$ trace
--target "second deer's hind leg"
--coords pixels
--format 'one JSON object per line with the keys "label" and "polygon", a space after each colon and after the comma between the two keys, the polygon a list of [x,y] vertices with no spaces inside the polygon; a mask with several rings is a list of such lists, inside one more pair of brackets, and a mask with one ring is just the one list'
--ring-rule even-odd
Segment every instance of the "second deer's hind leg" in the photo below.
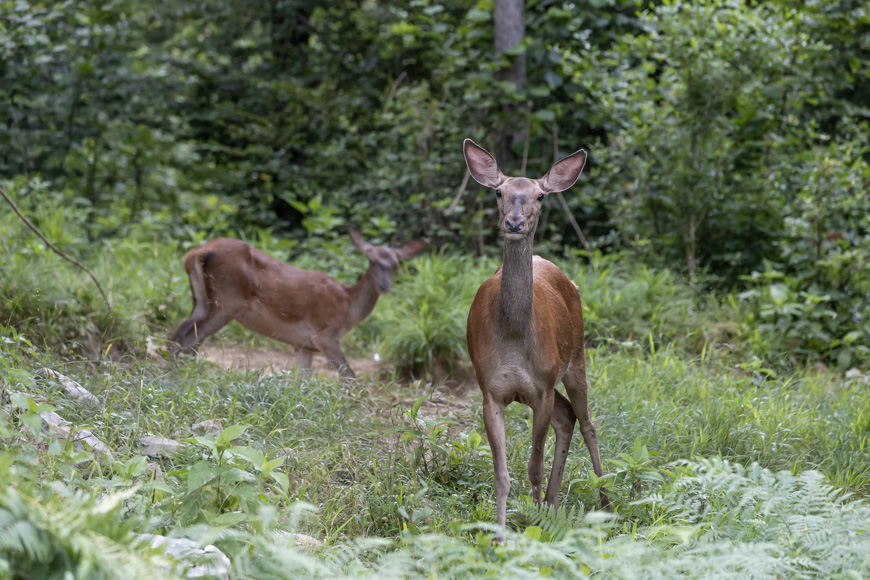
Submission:
{"label": "second deer's hind leg", "polygon": [[205,315],[196,316],[199,306],[196,307],[191,315],[169,339],[180,345],[182,352],[190,352],[207,338],[214,334],[238,316],[243,310],[237,310],[227,311],[213,304],[207,310]]}
{"label": "second deer's hind leg", "polygon": [[170,348],[170,353],[174,356],[188,353],[192,351],[196,333],[197,326],[203,322],[208,316],[208,308],[206,304],[198,303],[194,295],[194,305],[190,314],[168,339],[170,343],[175,343]]}
{"label": "second deer's hind leg", "polygon": [[573,435],[576,416],[569,400],[559,392],[554,390],[555,395],[553,413],[551,421],[556,437],[553,462],[545,499],[548,504],[558,508],[561,484],[567,457]]}

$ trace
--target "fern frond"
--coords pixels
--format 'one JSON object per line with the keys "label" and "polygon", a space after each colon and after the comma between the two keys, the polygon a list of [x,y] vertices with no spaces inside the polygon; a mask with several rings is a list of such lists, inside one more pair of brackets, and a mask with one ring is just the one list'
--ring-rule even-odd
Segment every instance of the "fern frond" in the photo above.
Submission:
{"label": "fern frond", "polygon": [[[573,506],[569,510],[564,506],[555,508],[545,503],[537,505],[527,497],[518,502],[518,514],[524,517],[533,525],[540,527],[542,531],[541,541],[549,542],[560,541],[573,529],[577,528],[582,518],[578,513],[577,505]],[[580,514],[584,513],[581,505]]]}

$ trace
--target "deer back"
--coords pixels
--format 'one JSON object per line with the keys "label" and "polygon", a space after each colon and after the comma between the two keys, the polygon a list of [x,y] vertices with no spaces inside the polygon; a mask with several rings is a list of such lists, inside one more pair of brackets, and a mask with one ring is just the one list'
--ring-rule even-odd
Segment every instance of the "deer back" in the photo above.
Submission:
{"label": "deer back", "polygon": [[194,268],[196,260],[200,261],[209,298],[223,308],[233,311],[244,304],[253,310],[268,313],[266,317],[282,323],[293,323],[309,320],[313,328],[318,328],[341,323],[348,318],[351,303],[344,286],[323,272],[298,268],[285,263],[239,240],[227,238],[216,238],[189,252],[185,257],[185,268],[189,275]]}

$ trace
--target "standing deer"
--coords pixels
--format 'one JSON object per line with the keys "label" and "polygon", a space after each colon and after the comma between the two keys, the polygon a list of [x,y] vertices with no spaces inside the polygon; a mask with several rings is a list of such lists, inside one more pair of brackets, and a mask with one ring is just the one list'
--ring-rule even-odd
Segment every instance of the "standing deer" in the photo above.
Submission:
{"label": "standing deer", "polygon": [[[483,418],[492,453],[498,524],[503,527],[506,522],[506,501],[510,486],[506,457],[504,410],[508,404],[518,401],[533,409],[532,449],[527,469],[535,502],[540,504],[544,465],[544,446],[550,426],[554,428],[556,439],[553,464],[545,498],[548,504],[557,506],[564,468],[576,419],[591,457],[594,472],[601,478],[602,471],[596,434],[587,400],[583,322],[581,300],[576,287],[555,264],[532,254],[532,246],[542,202],[549,193],[564,191],[573,186],[585,165],[586,151],[580,150],[556,163],[542,179],[507,177],[500,171],[495,157],[467,138],[464,143],[464,154],[469,172],[479,184],[494,190],[498,205],[500,228],[504,234],[503,264],[478,290],[468,315],[467,346],[483,396]],[[610,509],[610,501],[602,489],[599,497],[603,508]],[[563,381],[568,398],[555,391],[555,384]]]}
{"label": "standing deer", "polygon": [[356,248],[369,259],[369,268],[355,285],[341,284],[322,272],[300,269],[280,261],[240,240],[225,238],[214,239],[187,253],[184,258],[184,266],[189,278],[193,301],[192,313],[169,338],[184,352],[189,352],[231,321],[236,320],[244,327],[254,332],[291,344],[296,350],[295,360],[297,368],[306,371],[311,368],[313,354],[319,351],[338,369],[342,377],[355,377],[341,348],[341,341],[347,333],[370,315],[381,294],[390,290],[399,261],[415,256],[426,244],[418,240],[398,249],[370,244],[356,230],[350,229],[348,234]]}

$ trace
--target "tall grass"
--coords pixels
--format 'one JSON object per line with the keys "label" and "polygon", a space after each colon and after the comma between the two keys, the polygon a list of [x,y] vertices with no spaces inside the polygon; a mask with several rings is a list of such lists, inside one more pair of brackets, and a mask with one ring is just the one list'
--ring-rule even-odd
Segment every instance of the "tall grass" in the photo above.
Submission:
{"label": "tall grass", "polygon": [[[127,531],[181,535],[216,544],[230,555],[236,575],[266,579],[294,573],[328,577],[350,574],[473,577],[499,569],[517,576],[577,577],[605,574],[622,577],[786,575],[826,577],[854,570],[864,574],[869,516],[865,502],[847,499],[836,488],[860,497],[870,492],[870,425],[865,382],[812,373],[775,377],[688,356],[672,348],[643,353],[632,346],[608,346],[589,350],[590,397],[605,465],[605,479],[595,479],[579,435],[570,451],[561,501],[574,515],[541,514],[529,506],[526,467],[531,426],[528,408],[512,404],[506,414],[509,469],[512,479],[507,547],[491,547],[487,538],[493,518],[492,470],[483,432],[479,393],[474,389],[450,411],[424,400],[414,413],[410,403],[426,391],[398,384],[362,383],[350,389],[336,380],[226,371],[198,361],[167,365],[140,361],[75,363],[12,338],[0,344],[2,395],[8,411],[0,415],[0,483],[8,492],[0,498],[0,556],[16,570],[32,570],[46,546],[67,556],[49,559],[49,566],[77,566],[85,557],[112,579],[113,559],[131,551],[147,559]],[[72,424],[89,429],[114,449],[115,459],[107,462],[70,442],[50,440],[29,428],[47,403]],[[192,424],[211,417],[247,427],[220,461],[193,437]],[[188,449],[171,456],[150,459],[162,468],[159,478],[146,468],[135,441],[144,434],[189,439]],[[251,491],[243,501],[188,485],[193,472],[205,469],[230,475]],[[62,369],[101,400],[98,408],[80,407],[51,379],[31,379],[42,365]],[[274,530],[310,533],[327,545],[312,555],[273,535]],[[607,485],[617,508],[615,522],[589,515],[599,485]],[[288,483],[286,489],[263,477],[252,457],[276,460]],[[99,508],[99,498],[117,491],[127,491],[115,511]],[[316,507],[309,517],[300,520],[291,506],[300,501]],[[102,535],[117,545],[110,554],[91,549]],[[66,519],[73,523],[65,527],[50,522]]]}

